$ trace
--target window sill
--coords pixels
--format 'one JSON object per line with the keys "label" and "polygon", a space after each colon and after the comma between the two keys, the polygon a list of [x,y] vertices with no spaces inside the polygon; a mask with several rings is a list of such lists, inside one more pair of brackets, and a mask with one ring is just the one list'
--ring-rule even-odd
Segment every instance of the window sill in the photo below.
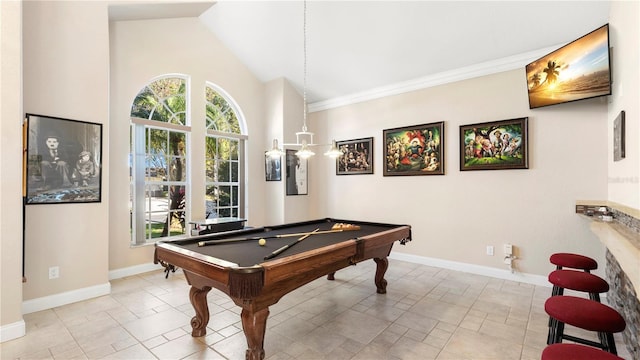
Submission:
{"label": "window sill", "polygon": [[165,241],[184,240],[189,238],[191,237],[187,234],[183,234],[185,235],[174,236],[170,238],[160,238],[156,240],[143,243],[139,244],[130,244],[130,248],[141,248],[149,246],[155,246],[156,243],[160,241]]}

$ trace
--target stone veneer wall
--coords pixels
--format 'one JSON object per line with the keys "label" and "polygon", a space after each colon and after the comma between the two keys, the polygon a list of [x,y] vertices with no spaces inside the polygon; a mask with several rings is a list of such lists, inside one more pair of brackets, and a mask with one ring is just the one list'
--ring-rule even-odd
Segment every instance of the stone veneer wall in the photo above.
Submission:
{"label": "stone veneer wall", "polygon": [[[607,294],[607,302],[623,316],[626,322],[626,327],[623,333],[623,338],[627,348],[633,360],[640,360],[640,301],[631,282],[620,266],[615,257],[607,250],[606,255],[606,279],[610,286],[610,290]],[[613,213],[615,221],[635,232],[640,234],[640,220],[618,211],[614,209],[610,209]]]}

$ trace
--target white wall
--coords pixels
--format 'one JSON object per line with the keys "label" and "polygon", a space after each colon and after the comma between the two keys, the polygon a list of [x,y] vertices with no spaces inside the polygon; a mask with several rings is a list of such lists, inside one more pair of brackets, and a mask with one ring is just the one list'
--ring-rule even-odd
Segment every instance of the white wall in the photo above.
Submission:
{"label": "white wall", "polygon": [[[156,77],[166,74],[182,74],[190,76],[192,131],[195,135],[205,132],[205,100],[203,94],[206,81],[212,82],[226,91],[237,103],[246,119],[249,138],[246,158],[248,162],[246,183],[249,203],[246,216],[250,225],[264,225],[267,209],[265,201],[264,152],[268,146],[264,108],[265,86],[247,70],[196,17],[173,19],[133,21],[119,21],[111,23],[111,87],[110,110],[111,141],[110,145],[112,162],[110,176],[112,187],[109,202],[110,231],[109,268],[113,270],[149,263],[153,260],[153,246],[130,248],[129,225],[129,176],[128,161],[129,117],[132,101],[140,90]],[[204,190],[205,172],[203,167],[192,172],[191,183],[193,187],[191,197],[192,211],[191,218],[204,219]],[[204,137],[194,136],[191,142],[191,164],[204,164]]]}
{"label": "white wall", "polygon": [[22,179],[20,175],[22,171],[22,133],[21,126],[23,117],[22,100],[22,3],[15,1],[0,1],[0,179],[0,249],[0,342],[23,336],[26,328],[21,313],[22,301]]}
{"label": "white wall", "polygon": [[[503,243],[512,243],[517,249],[517,269],[522,273],[546,275],[550,269],[548,258],[553,252],[570,251],[592,256],[603,263],[603,247],[575,213],[575,201],[581,199],[602,199],[606,197],[606,142],[601,140],[606,132],[607,99],[601,98],[532,110],[528,106],[524,69],[505,72],[312,114],[314,128],[326,129],[326,139],[346,140],[374,136],[374,175],[335,176],[335,163],[328,160],[316,159],[318,168],[313,186],[319,197],[314,200],[319,213],[334,217],[408,224],[412,226],[414,240],[405,247],[394,247],[394,251],[431,258],[504,269],[502,247]],[[459,171],[459,125],[518,118],[529,117],[529,170]],[[409,176],[383,177],[383,129],[422,124],[445,121],[445,176]],[[495,256],[485,255],[487,245],[495,246]]]}
{"label": "white wall", "polygon": [[[636,209],[640,209],[640,140],[640,75],[640,2],[636,1],[623,2],[615,1],[611,3],[610,16],[610,39],[612,50],[613,86],[613,93],[610,99],[608,115],[607,150],[608,176],[608,200]],[[626,158],[620,161],[613,162],[613,121],[624,109],[626,117]]]}
{"label": "white wall", "polygon": [[[284,81],[283,92],[283,100],[284,119],[283,123],[284,139],[284,143],[296,143],[296,137],[295,133],[302,131],[304,119],[304,110],[303,99],[297,91],[288,81]],[[285,217],[283,222],[288,223],[309,220],[311,215],[310,208],[310,201],[311,197],[308,195],[285,195],[284,208]],[[286,155],[283,155],[282,160],[283,167],[282,180],[285,190],[284,194],[286,194],[287,170]],[[315,176],[309,165],[308,167],[308,178],[310,183],[311,178]],[[288,149],[299,150],[299,147],[288,147]],[[314,160],[308,160],[308,165],[312,162]],[[308,131],[313,131],[310,126]],[[311,194],[310,189],[308,189],[308,194]],[[309,119],[306,124],[309,126]]]}
{"label": "white wall", "polygon": [[[285,78],[281,78],[267,82],[265,92],[265,111],[267,143],[267,149],[271,149],[273,139],[278,139],[278,148],[283,143],[284,103],[284,87],[286,82]],[[285,159],[281,157],[281,181],[271,181],[266,183],[265,192],[265,204],[269,204],[268,208],[265,212],[265,225],[286,223],[285,218],[285,169],[282,165]]]}
{"label": "white wall", "polygon": [[[109,196],[109,108],[109,77],[108,18],[106,2],[34,2],[28,1],[23,3],[24,97],[24,112],[103,124],[102,175],[102,203],[29,205],[26,210],[26,282],[23,288],[24,300],[44,297],[48,295],[84,288],[98,287],[102,293],[108,292],[108,250],[109,230],[108,226]],[[49,266],[59,266],[60,278],[52,280],[47,279]]]}

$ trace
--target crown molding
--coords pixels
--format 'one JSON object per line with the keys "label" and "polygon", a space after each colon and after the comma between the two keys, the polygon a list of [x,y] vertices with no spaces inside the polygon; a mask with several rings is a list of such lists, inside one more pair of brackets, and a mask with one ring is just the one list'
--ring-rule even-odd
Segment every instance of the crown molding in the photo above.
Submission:
{"label": "crown molding", "polygon": [[381,98],[400,94],[446,84],[469,79],[522,68],[527,64],[546,55],[564,45],[562,44],[525,53],[473,65],[449,71],[442,72],[411,80],[375,88],[369,90],[327,100],[308,104],[308,112],[314,112],[321,111]]}

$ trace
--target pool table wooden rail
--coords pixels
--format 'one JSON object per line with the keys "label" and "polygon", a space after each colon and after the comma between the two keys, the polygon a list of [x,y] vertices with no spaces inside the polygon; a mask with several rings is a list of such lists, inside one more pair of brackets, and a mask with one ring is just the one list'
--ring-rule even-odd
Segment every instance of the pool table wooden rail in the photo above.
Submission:
{"label": "pool table wooden rail", "polygon": [[248,345],[246,359],[257,360],[265,358],[263,346],[269,307],[277,302],[286,294],[326,274],[329,280],[333,280],[336,271],[368,259],[373,259],[376,263],[375,285],[378,293],[385,294],[387,282],[383,279],[388,266],[388,256],[395,241],[399,241],[403,244],[411,239],[411,227],[404,225],[397,225],[378,232],[287,256],[283,256],[248,267],[241,267],[236,264],[188,250],[169,242],[160,242],[156,244],[154,263],[162,262],[182,268],[186,278],[191,287],[189,297],[197,315],[191,320],[192,336],[204,336],[209,319],[209,313],[206,297],[211,288],[215,288],[227,294],[242,309],[241,318]]}

